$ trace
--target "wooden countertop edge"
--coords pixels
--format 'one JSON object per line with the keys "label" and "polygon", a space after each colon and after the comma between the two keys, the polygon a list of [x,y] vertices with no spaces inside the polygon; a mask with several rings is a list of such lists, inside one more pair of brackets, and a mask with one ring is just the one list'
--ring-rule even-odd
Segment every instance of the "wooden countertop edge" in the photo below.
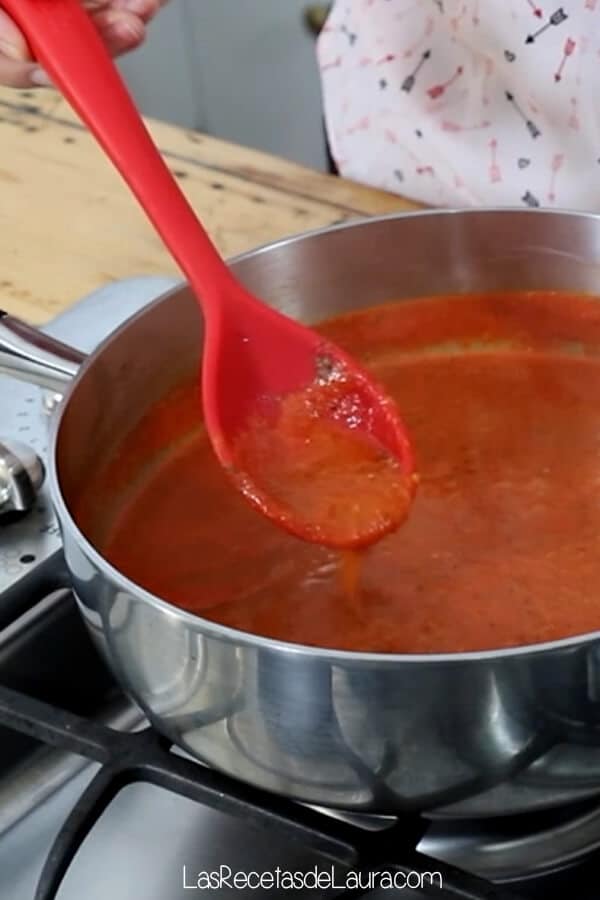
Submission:
{"label": "wooden countertop edge", "polygon": [[[146,117],[145,121],[153,137],[167,160],[205,169],[217,175],[224,174],[240,178],[244,181],[279,190],[295,195],[300,199],[320,200],[324,205],[340,207],[340,211],[353,215],[383,214],[390,212],[415,210],[422,208],[419,204],[395,194],[305,167],[298,163],[198,132]],[[0,109],[10,113],[17,118],[45,121],[82,132],[86,129],[67,103],[52,90],[6,92],[0,90]]]}

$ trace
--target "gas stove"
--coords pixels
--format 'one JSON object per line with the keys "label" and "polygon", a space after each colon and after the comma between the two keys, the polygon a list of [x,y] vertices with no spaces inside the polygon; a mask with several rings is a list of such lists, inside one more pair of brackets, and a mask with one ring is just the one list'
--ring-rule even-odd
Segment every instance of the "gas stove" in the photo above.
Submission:
{"label": "gas stove", "polygon": [[[462,900],[523,900],[563,898],[566,889],[580,900],[598,897],[594,876],[600,872],[600,800],[536,815],[481,821],[342,815],[300,805],[240,784],[176,752],[149,728],[138,708],[124,697],[91,644],[76,609],[63,566],[60,535],[43,476],[48,425],[57,397],[0,375],[0,898],[8,900],[132,900],[177,900],[196,896],[202,888],[214,896],[404,896],[408,887],[415,897]],[[114,283],[89,296],[43,328],[46,332],[88,353],[122,321],[176,284],[169,278],[141,278]]]}

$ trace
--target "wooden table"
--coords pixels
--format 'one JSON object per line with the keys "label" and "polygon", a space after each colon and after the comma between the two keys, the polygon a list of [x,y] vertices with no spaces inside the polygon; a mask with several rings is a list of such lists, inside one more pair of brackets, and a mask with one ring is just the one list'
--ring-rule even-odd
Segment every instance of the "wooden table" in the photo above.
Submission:
{"label": "wooden table", "polygon": [[[117,173],[60,96],[52,90],[18,92],[0,88],[0,234],[1,238],[0,307],[33,323],[43,323],[86,294],[111,281],[131,276],[180,274]],[[312,170],[254,150],[151,120],[149,128],[192,204],[202,216],[221,251],[230,256],[284,236],[363,216],[416,208],[402,198]]]}

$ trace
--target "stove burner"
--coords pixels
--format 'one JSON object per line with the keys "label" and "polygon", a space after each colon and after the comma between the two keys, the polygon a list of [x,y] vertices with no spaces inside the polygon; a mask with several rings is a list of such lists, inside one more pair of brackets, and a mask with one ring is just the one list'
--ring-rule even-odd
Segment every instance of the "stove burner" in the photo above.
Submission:
{"label": "stove burner", "polygon": [[[243,784],[171,752],[171,744],[149,727],[132,734],[118,732],[4,687],[0,687],[0,723],[33,738],[100,763],[101,767],[80,798],[55,839],[38,884],[35,900],[56,900],[62,881],[79,848],[104,810],[126,785],[141,781],[162,787],[219,811],[242,817],[256,826],[270,829],[319,853],[334,863],[353,867],[363,884],[373,883],[384,873],[440,873],[443,885],[435,891],[440,900],[518,900],[518,895],[432,859],[415,850],[428,824],[418,817],[398,821],[383,831],[370,831]],[[331,896],[368,896],[369,891],[335,888]]]}

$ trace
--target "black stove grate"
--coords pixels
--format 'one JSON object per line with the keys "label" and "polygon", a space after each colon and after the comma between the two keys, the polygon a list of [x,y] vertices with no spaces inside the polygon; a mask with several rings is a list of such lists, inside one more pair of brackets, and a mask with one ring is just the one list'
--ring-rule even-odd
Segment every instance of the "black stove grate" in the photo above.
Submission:
{"label": "black stove grate", "polygon": [[[384,873],[441,873],[443,886],[434,888],[434,895],[441,900],[519,900],[516,894],[419,853],[416,848],[427,826],[426,822],[416,815],[403,819],[384,831],[373,832],[322,814],[289,800],[252,787],[173,753],[169,742],[150,727],[135,733],[119,732],[30,697],[0,685],[0,724],[47,744],[100,763],[100,767],[58,833],[45,863],[34,900],[55,900],[65,875],[78,850],[99,818],[120,790],[133,782],[145,782],[168,790],[221,812],[241,817],[252,826],[269,829],[328,858],[330,862],[350,866],[360,875],[360,884],[372,883]],[[336,888],[320,896],[349,898],[368,896],[369,889]]]}

